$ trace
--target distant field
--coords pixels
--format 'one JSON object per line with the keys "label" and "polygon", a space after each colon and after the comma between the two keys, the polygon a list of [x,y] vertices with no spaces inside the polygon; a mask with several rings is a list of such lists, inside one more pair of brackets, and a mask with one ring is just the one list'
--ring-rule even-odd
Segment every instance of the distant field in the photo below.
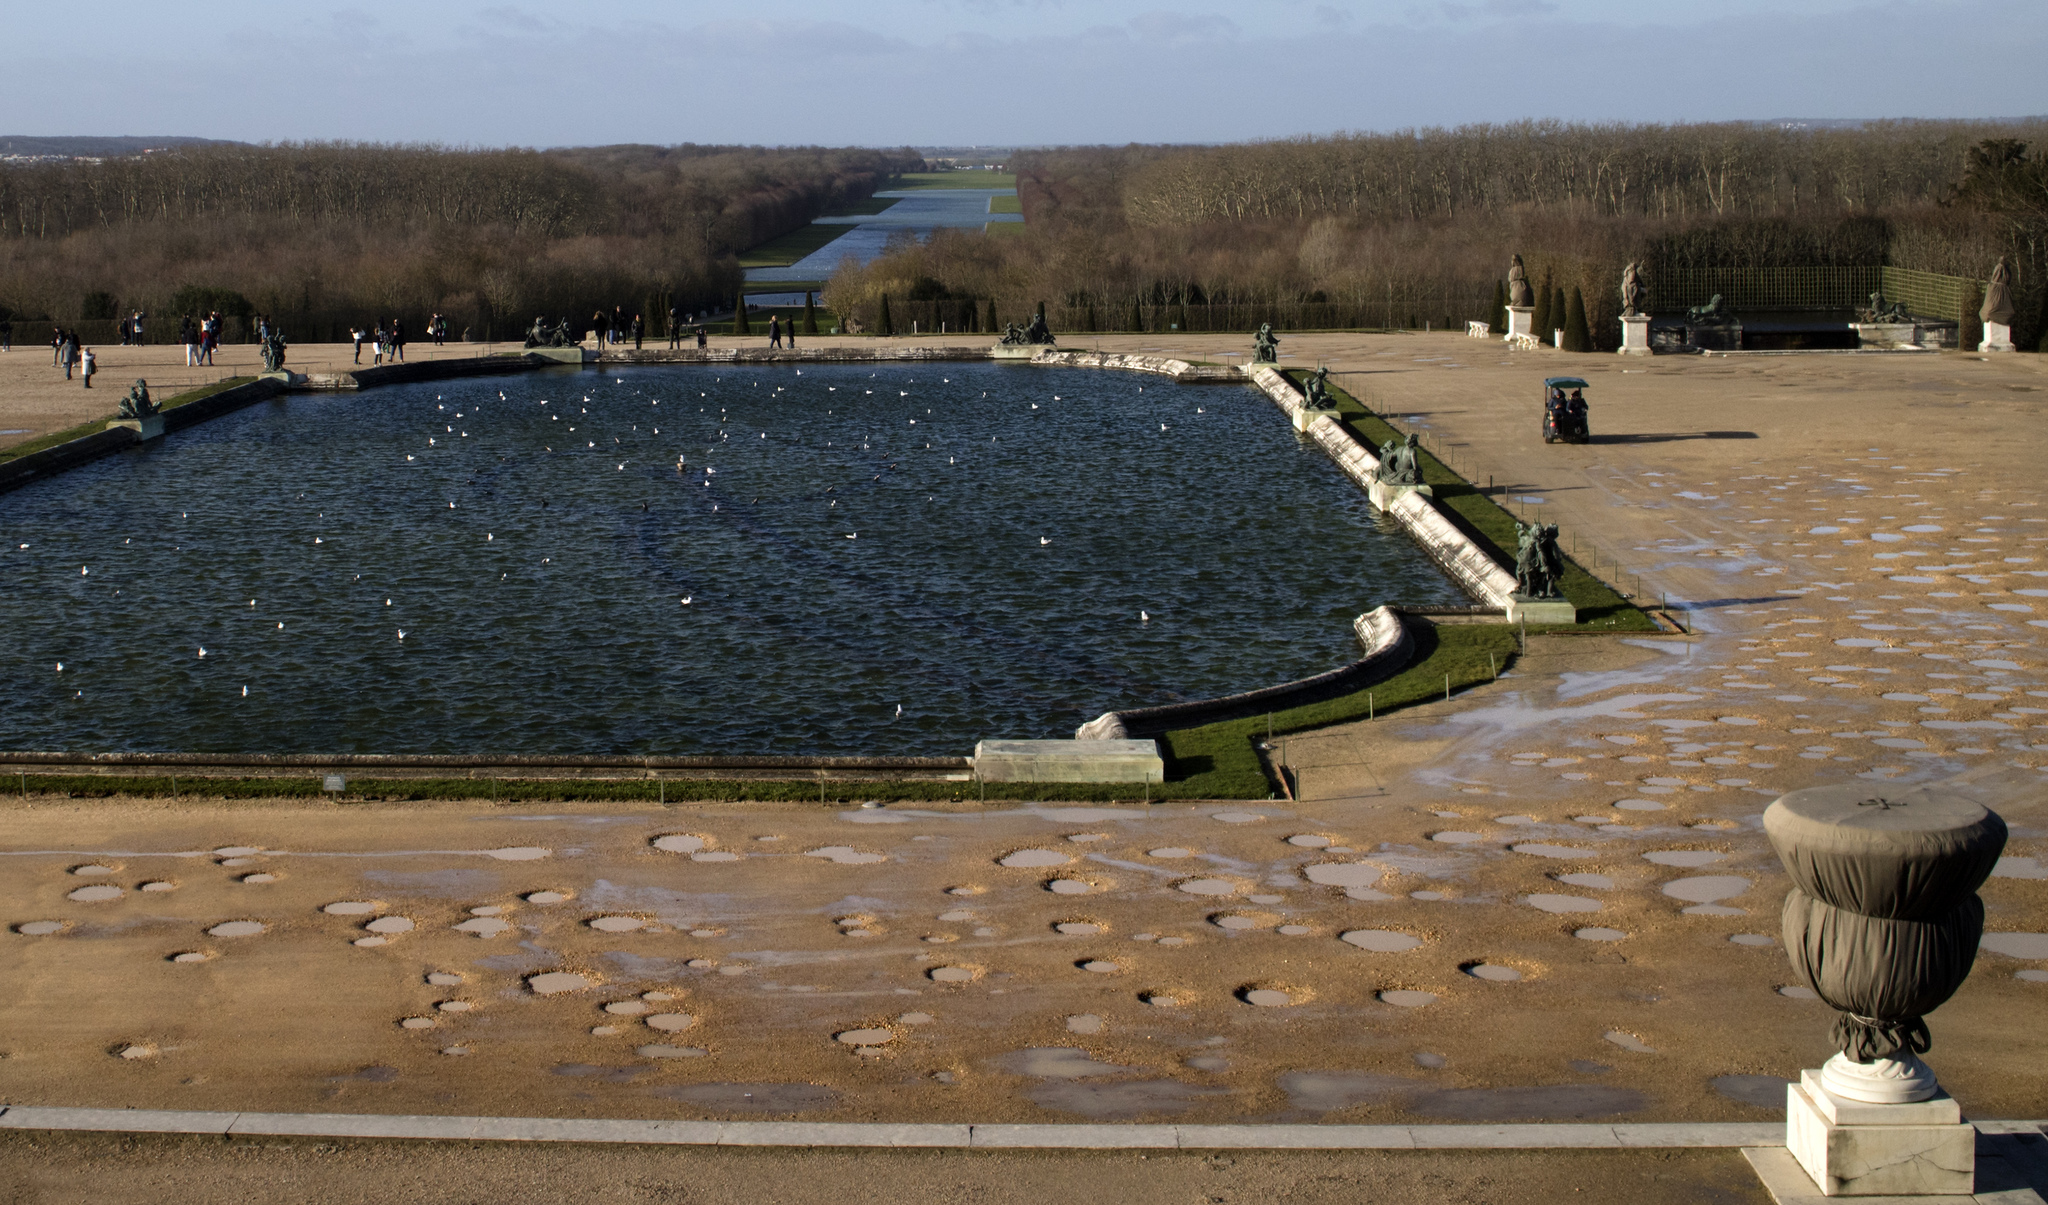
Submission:
{"label": "distant field", "polygon": [[988,212],[995,214],[1022,214],[1021,201],[1017,195],[991,197]]}
{"label": "distant field", "polygon": [[868,198],[838,208],[823,216],[830,217],[863,216],[871,216],[882,213],[897,202],[898,198]]}
{"label": "distant field", "polygon": [[885,191],[933,189],[980,189],[1013,188],[1017,185],[1015,174],[973,170],[962,171],[905,173],[895,177],[883,186]]}
{"label": "distant field", "polygon": [[[853,229],[853,225],[819,225],[815,223],[751,248],[737,256],[742,268],[787,266],[818,250]],[[896,198],[868,198],[838,208],[823,216],[832,217],[871,216],[882,213],[896,203]]]}
{"label": "distant field", "polygon": [[1026,224],[1019,222],[989,222],[984,225],[985,232],[990,233],[1012,235],[1021,234],[1026,228]]}
{"label": "distant field", "polygon": [[741,268],[788,266],[826,246],[831,242],[856,228],[852,225],[820,225],[814,223],[750,249],[737,257]]}

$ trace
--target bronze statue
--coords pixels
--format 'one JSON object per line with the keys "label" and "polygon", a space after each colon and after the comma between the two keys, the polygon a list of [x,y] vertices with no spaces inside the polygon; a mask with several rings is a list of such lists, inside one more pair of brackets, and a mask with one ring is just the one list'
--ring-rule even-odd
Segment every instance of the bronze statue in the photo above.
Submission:
{"label": "bronze statue", "polygon": [[286,342],[280,328],[272,326],[266,334],[262,343],[262,358],[265,372],[285,372],[284,366],[286,358]]}
{"label": "bronze statue", "polygon": [[1514,254],[1512,260],[1508,280],[1509,306],[1528,307],[1534,304],[1532,289],[1528,282],[1522,258],[1519,254]]}
{"label": "bronze statue", "polygon": [[1004,345],[1051,345],[1055,343],[1055,337],[1050,333],[1042,314],[1034,314],[1027,326],[1019,327],[1013,323],[1007,324],[1004,334],[1000,342]]}
{"label": "bronze statue", "polygon": [[1721,294],[1715,293],[1706,304],[1687,308],[1687,316],[1690,321],[1721,323],[1733,321],[1734,316],[1732,307],[1728,306]]}
{"label": "bronze statue", "polygon": [[1547,599],[1560,597],[1558,587],[1563,575],[1562,557],[1556,545],[1558,529],[1555,524],[1522,523],[1517,521],[1517,555],[1516,562],[1517,594],[1528,598]]}
{"label": "bronze statue", "polygon": [[145,379],[136,379],[128,394],[119,402],[118,413],[122,419],[141,419],[151,417],[159,412],[150,395]]}
{"label": "bronze statue", "polygon": [[566,347],[575,346],[579,341],[573,338],[569,321],[565,316],[558,323],[552,335],[551,347]]}
{"label": "bronze statue", "polygon": [[1013,322],[1005,323],[1005,330],[999,342],[1003,345],[1021,345],[1026,342],[1024,329]]}
{"label": "bronze statue", "polygon": [[2011,292],[2010,270],[2006,256],[2001,256],[1995,265],[1985,291],[1984,301],[1980,309],[1980,319],[1983,323],[2010,326],[2015,312]]}
{"label": "bronze statue", "polygon": [[1646,312],[1649,298],[1649,289],[1639,262],[1631,262],[1625,268],[1621,284],[1621,297],[1623,304],[1623,317],[1635,317]]}
{"label": "bronze statue", "polygon": [[1305,380],[1303,388],[1306,408],[1321,410],[1335,408],[1327,389],[1328,367],[1324,366],[1319,368]]}
{"label": "bronze statue", "polygon": [[1379,448],[1380,464],[1374,478],[1382,484],[1412,486],[1421,484],[1418,451],[1418,435],[1414,432],[1408,432],[1404,442],[1386,441]]}
{"label": "bronze statue", "polygon": [[530,348],[550,346],[548,333],[543,316],[536,316],[526,335],[524,343],[524,348]]}
{"label": "bronze statue", "polygon": [[1887,301],[1881,291],[1873,293],[1870,297],[1868,306],[1858,311],[1859,321],[1869,324],[1901,324],[1911,321],[1903,302]]}
{"label": "bronze statue", "polygon": [[1262,324],[1255,336],[1255,363],[1277,363],[1277,348],[1279,340],[1273,333],[1270,322]]}

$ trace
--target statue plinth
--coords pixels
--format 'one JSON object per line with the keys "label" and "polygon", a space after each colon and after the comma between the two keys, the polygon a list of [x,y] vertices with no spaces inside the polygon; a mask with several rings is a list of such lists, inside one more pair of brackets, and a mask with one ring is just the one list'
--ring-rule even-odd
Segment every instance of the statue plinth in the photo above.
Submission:
{"label": "statue plinth", "polygon": [[295,373],[284,369],[263,371],[257,374],[258,379],[274,381],[287,386],[303,385],[307,379],[305,374]]}
{"label": "statue plinth", "polygon": [[1977,349],[1981,352],[2014,352],[2016,348],[2012,340],[2010,325],[1985,321],[1983,325],[1984,337]]}
{"label": "statue plinth", "polygon": [[1617,354],[1643,356],[1653,354],[1649,339],[1650,316],[1646,314],[1625,315],[1620,318],[1623,339]]}
{"label": "statue plinth", "polygon": [[1510,340],[1519,335],[1527,336],[1532,334],[1534,306],[1505,306],[1507,317],[1507,329],[1503,337]]}
{"label": "statue plinth", "polygon": [[1510,595],[1506,610],[1509,624],[1525,623],[1534,624],[1575,624],[1577,620],[1576,607],[1566,598],[1534,598],[1518,592]]}
{"label": "statue plinth", "polygon": [[1860,322],[1850,324],[1852,330],[1857,333],[1859,349],[1919,350],[1919,329],[1916,324],[1909,322],[1900,323],[1890,322]]}
{"label": "statue plinth", "polygon": [[1339,419],[1340,411],[1333,408],[1318,408],[1302,406],[1292,414],[1292,425],[1297,433],[1305,433],[1319,417],[1328,417],[1334,420]]}
{"label": "statue plinth", "polygon": [[1918,1102],[1881,1104],[1859,1101],[1830,1090],[1826,1071],[1803,1070],[1800,1083],[1787,1085],[1787,1150],[1824,1196],[1869,1196],[1968,1195],[1974,1191],[1975,1128],[1962,1120],[1958,1103],[1944,1092]]}
{"label": "statue plinth", "polygon": [[165,418],[159,413],[137,419],[120,419],[108,421],[105,429],[125,428],[135,432],[139,442],[160,438],[165,434]]}
{"label": "statue plinth", "polygon": [[598,353],[593,350],[574,345],[565,347],[536,347],[524,349],[524,355],[562,364],[577,365],[594,362],[598,359]]}
{"label": "statue plinth", "polygon": [[1415,493],[1427,497],[1434,497],[1431,487],[1425,484],[1400,484],[1376,481],[1369,482],[1367,489],[1369,501],[1380,512],[1389,512],[1405,494]]}
{"label": "statue plinth", "polygon": [[1031,360],[1042,348],[1034,345],[997,343],[991,347],[991,358],[995,360]]}

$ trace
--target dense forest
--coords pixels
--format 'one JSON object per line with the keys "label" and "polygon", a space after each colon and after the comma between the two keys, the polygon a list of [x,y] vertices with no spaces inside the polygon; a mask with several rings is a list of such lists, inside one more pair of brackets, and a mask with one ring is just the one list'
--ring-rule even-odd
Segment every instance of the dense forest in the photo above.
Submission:
{"label": "dense forest", "polygon": [[1241,327],[1269,318],[1283,326],[1400,326],[1488,319],[1511,253],[1525,256],[1532,279],[1583,292],[1598,344],[1618,340],[1616,284],[1626,262],[1643,260],[1653,280],[1689,269],[1888,265],[1981,280],[2001,253],[2019,264],[2021,313],[2015,333],[2031,349],[2041,339],[2048,260],[2048,120],[2015,122],[1882,122],[1855,128],[1797,129],[1751,125],[1597,126],[1535,123],[1201,147],[1069,148],[1016,155],[1025,231],[998,238],[944,232],[863,268],[844,264],[827,293],[834,308],[874,322],[884,293],[896,299],[895,315],[965,316],[969,299],[994,300],[1004,321],[1043,301],[1055,330]]}
{"label": "dense forest", "polygon": [[732,299],[742,278],[733,253],[806,224],[835,207],[868,197],[892,175],[922,162],[914,152],[864,149],[619,146],[543,151],[318,143],[274,146],[210,145],[112,159],[0,167],[0,304],[19,320],[104,320],[142,308],[163,324],[196,307],[273,314],[298,338],[333,338],[348,324],[400,316],[417,325],[430,311],[448,314],[452,331],[514,336],[540,314],[586,316],[601,306],[705,308]]}

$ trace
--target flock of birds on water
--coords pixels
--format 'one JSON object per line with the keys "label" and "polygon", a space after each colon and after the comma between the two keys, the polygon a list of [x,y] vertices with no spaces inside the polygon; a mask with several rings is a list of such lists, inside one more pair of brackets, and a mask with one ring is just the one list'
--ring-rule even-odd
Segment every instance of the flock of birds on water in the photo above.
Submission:
{"label": "flock of birds on water", "polygon": [[[427,434],[425,447],[404,453],[403,464],[418,470],[428,469],[435,457],[460,446],[459,441],[471,438],[470,428],[482,419],[482,401],[474,398],[451,402],[446,393],[434,395],[434,422],[443,428],[440,432]],[[605,415],[592,416],[591,405],[606,409],[602,401],[594,401],[591,394],[582,394],[574,401],[535,398],[530,404],[515,401],[502,389],[496,389],[496,402],[509,406],[533,404],[545,412],[550,423],[564,423],[561,435],[585,434],[584,448],[575,449],[573,440],[557,440],[544,435],[539,439],[541,454],[556,454],[556,442],[561,443],[566,451],[590,453],[599,447],[589,431],[579,431],[579,427],[604,421]],[[719,406],[703,453],[701,466],[692,466],[689,451],[679,452],[673,466],[673,472],[686,478],[697,478],[704,488],[712,488],[719,471],[710,461],[720,450],[733,445],[732,406]],[[687,399],[679,406],[674,400],[646,395],[636,389],[630,401],[644,396],[651,411],[658,409],[666,399],[671,401],[671,414],[681,407],[687,416]],[[847,451],[872,452],[878,437],[868,434],[849,442]],[[928,429],[945,423],[935,407],[927,409],[923,418]],[[699,399],[707,403],[698,408],[698,415],[711,414],[710,390],[699,390]],[[847,386],[844,391],[850,394],[859,389],[858,397],[872,397],[876,391],[873,387]],[[828,515],[842,513],[839,498],[829,496],[825,510]],[[393,625],[391,629],[397,642],[403,643],[409,633],[403,625]],[[770,387],[769,398],[789,394],[791,387],[786,384]],[[690,606],[696,600],[693,591],[677,595],[679,605]],[[1138,608],[1136,618],[1140,624],[1149,624],[1152,617],[1146,608]],[[625,472],[633,457],[622,460],[614,459],[614,472]],[[476,486],[478,466],[471,466],[464,485]],[[659,436],[662,429],[651,415],[647,424],[651,436]],[[1050,535],[1038,535],[1037,546],[1044,549],[1055,542]],[[961,453],[956,451],[948,455],[947,466],[959,466]],[[844,539],[851,541],[859,539],[861,533],[858,529],[842,532]],[[204,660],[210,651],[202,644],[195,649],[196,659]],[[615,389],[627,386],[625,377],[615,377],[610,383]],[[841,393],[842,385],[825,385],[825,394]],[[898,388],[895,392],[899,400],[909,398],[912,391]],[[446,510],[459,509],[456,499],[445,499]],[[312,545],[325,546],[324,535],[314,534]],[[1028,401],[1028,411],[1042,410],[1040,401]],[[1049,404],[1066,400],[1061,394],[1049,394]],[[933,440],[926,440],[918,451],[933,451]],[[484,533],[484,543],[495,543],[495,531]],[[539,502],[539,509],[548,510],[551,501],[544,496]],[[763,381],[756,379],[748,383],[751,389],[761,389]],[[614,435],[614,446],[624,447],[624,436]],[[252,597],[246,602],[249,609],[257,609],[258,599]],[[1159,431],[1164,434],[1171,429],[1167,422],[1159,422]],[[90,576],[91,566],[80,566],[80,576]],[[58,660],[54,670],[60,674],[66,671],[63,662]],[[29,551],[32,542],[21,542],[18,551]],[[917,427],[919,417],[908,417],[908,426]],[[897,460],[886,465],[885,473],[897,469]],[[249,687],[243,684],[239,689],[242,697],[248,697]],[[769,438],[767,430],[758,432],[757,438],[764,441]],[[884,473],[871,475],[871,482],[881,482]],[[640,423],[630,423],[630,432],[640,432]],[[721,504],[714,501],[710,513],[719,513]],[[384,606],[389,609],[394,603],[392,597],[385,597]],[[1206,414],[1206,407],[1194,407],[1195,415]],[[982,391],[979,400],[990,401],[989,391]],[[826,448],[836,448],[838,440],[827,440]],[[285,631],[285,623],[278,620],[275,631]],[[952,385],[951,378],[941,378],[940,386]],[[838,486],[827,487],[825,494],[835,494]],[[827,416],[831,417],[837,407],[828,405]],[[540,564],[552,564],[552,557],[543,557]],[[723,385],[723,376],[714,378],[714,385]],[[500,461],[511,459],[509,453],[500,453]],[[896,716],[904,714],[901,704],[896,705]],[[999,444],[998,435],[990,437],[990,444]],[[650,508],[643,500],[640,509],[644,513]],[[936,501],[936,495],[928,495],[927,502]],[[880,378],[878,374],[870,374],[870,381]],[[180,519],[189,518],[189,513],[181,512]],[[620,396],[621,401],[629,401],[629,396]],[[510,575],[501,572],[501,581]],[[905,383],[916,385],[916,378]],[[758,503],[760,499],[757,495],[751,502]],[[958,416],[956,409],[949,417]],[[1141,384],[1137,392],[1145,392]]]}

